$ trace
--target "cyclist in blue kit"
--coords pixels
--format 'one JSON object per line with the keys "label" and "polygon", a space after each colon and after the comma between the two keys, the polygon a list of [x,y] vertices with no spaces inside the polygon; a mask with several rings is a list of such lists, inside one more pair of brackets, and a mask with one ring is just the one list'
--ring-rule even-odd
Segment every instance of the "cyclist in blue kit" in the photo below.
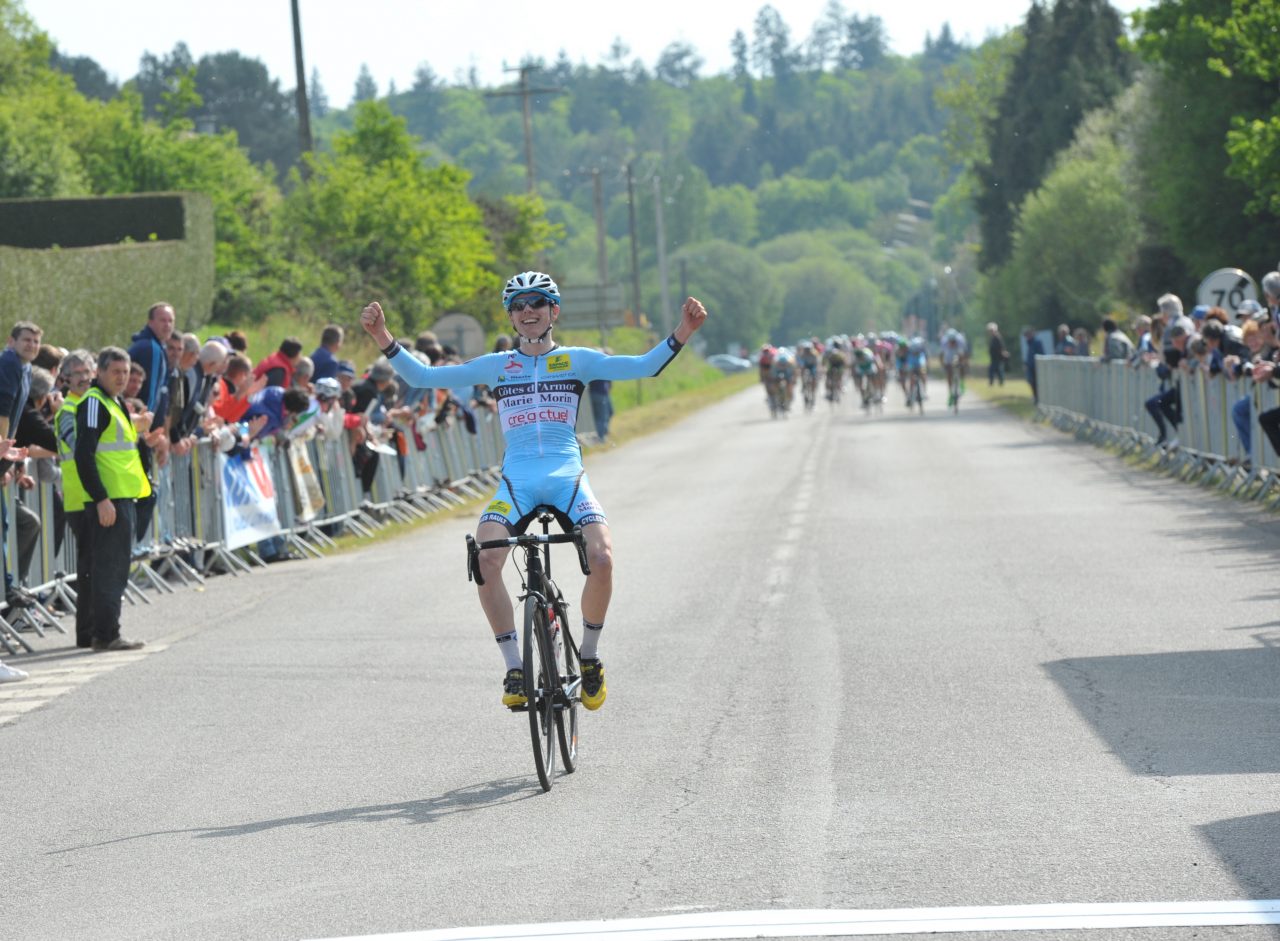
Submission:
{"label": "cyclist in blue kit", "polygon": [[[578,406],[592,379],[623,380],[658,376],[706,320],[707,310],[693,297],[684,302],[680,322],[672,334],[647,353],[639,356],[615,356],[582,347],[560,347],[551,336],[560,311],[560,293],[554,281],[545,273],[530,271],[515,275],[505,285],[501,299],[520,341],[516,351],[487,354],[462,364],[431,367],[405,353],[386,328],[384,312],[376,301],[363,308],[361,322],[401,378],[414,387],[457,388],[483,384],[491,388],[506,442],[501,485],[479,519],[476,541],[503,539],[526,526],[536,505],[553,505],[564,524],[583,527],[590,570],[582,596],[583,637],[580,649],[583,706],[596,710],[606,701],[605,671],[596,651],[612,592],[612,545],[606,517],[589,485],[575,431]],[[525,704],[523,672],[512,602],[501,576],[509,548],[481,551],[479,565],[484,584],[478,587],[480,602],[506,663],[502,703],[513,710]]]}

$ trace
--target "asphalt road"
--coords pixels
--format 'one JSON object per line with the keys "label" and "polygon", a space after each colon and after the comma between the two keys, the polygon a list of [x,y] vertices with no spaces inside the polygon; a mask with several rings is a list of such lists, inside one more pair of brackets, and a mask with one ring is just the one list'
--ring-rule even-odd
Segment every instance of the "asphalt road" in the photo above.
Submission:
{"label": "asphalt road", "polygon": [[[128,610],[126,633],[150,639],[153,652],[134,658],[64,652],[26,661],[37,683],[4,687],[0,704],[50,699],[1,727],[0,937],[18,939],[324,938],[426,929],[768,909],[878,909],[1280,898],[1280,624],[1276,612],[1280,524],[1247,508],[1139,471],[1053,430],[1016,421],[969,398],[960,416],[942,415],[937,389],[928,416],[905,415],[895,394],[881,416],[851,406],[771,422],[755,390],[694,415],[669,430],[589,458],[588,471],[615,530],[617,586],[603,641],[609,703],[583,719],[581,769],[543,795],[533,774],[526,720],[500,709],[501,661],[464,576],[464,517],[322,561],[288,563]],[[1277,938],[1274,927],[1079,931],[1084,938]],[[580,579],[566,554],[556,573],[575,603]]]}

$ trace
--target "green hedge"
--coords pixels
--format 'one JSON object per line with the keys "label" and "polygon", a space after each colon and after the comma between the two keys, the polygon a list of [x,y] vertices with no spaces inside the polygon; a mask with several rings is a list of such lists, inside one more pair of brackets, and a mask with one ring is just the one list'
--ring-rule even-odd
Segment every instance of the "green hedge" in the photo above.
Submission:
{"label": "green hedge", "polygon": [[[0,330],[6,336],[13,321],[32,320],[44,327],[46,342],[70,348],[83,346],[95,349],[108,344],[127,346],[131,335],[143,325],[149,305],[162,299],[175,305],[179,327],[192,330],[210,319],[214,292],[214,235],[212,202],[205,194],[182,193],[67,200],[0,200],[0,272]],[[88,232],[125,234],[117,242],[83,247],[65,247],[51,236],[72,229],[78,211]],[[40,229],[40,239],[55,246],[47,248],[14,247],[11,243],[33,238],[4,233],[41,208],[49,217]],[[173,222],[180,209],[181,239]],[[147,241],[135,240],[128,232],[140,232]],[[114,229],[109,222],[113,213],[120,217]],[[150,211],[154,225],[144,224]]]}

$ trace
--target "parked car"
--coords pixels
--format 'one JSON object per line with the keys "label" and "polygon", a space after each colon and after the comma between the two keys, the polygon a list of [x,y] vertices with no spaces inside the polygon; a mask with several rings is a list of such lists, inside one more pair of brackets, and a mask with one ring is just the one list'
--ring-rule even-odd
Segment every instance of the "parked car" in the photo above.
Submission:
{"label": "parked car", "polygon": [[729,354],[715,354],[707,358],[707,363],[727,374],[751,369],[751,361]]}

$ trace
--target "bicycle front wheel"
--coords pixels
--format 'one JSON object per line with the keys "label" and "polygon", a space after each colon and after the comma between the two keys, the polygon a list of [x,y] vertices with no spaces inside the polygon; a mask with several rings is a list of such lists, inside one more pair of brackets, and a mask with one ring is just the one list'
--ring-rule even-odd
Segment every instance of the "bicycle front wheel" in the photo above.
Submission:
{"label": "bicycle front wheel", "polygon": [[524,624],[524,676],[532,745],[538,779],[544,791],[549,791],[553,784],[555,769],[555,689],[557,685],[557,675],[552,655],[545,611],[536,598],[531,596],[525,599]]}

